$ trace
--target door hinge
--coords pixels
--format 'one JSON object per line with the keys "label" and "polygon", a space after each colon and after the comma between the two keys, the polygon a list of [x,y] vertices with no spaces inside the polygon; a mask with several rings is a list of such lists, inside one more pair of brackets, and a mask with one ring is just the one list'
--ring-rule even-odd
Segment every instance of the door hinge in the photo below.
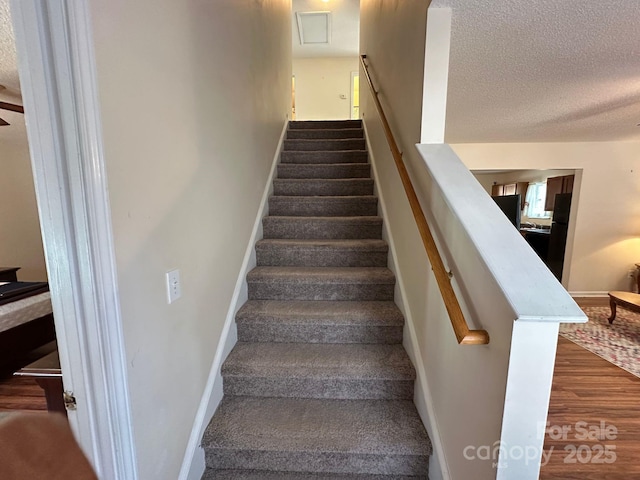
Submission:
{"label": "door hinge", "polygon": [[72,392],[70,391],[64,391],[63,396],[63,398],[66,410],[76,410],[77,406],[76,399]]}

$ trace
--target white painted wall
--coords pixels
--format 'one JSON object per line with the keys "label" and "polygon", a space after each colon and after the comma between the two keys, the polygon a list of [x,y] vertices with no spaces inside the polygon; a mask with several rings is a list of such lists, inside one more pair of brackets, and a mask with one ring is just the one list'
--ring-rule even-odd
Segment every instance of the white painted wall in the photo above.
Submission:
{"label": "white painted wall", "polygon": [[[0,127],[0,215],[0,266],[13,267],[22,267],[18,272],[18,279],[24,281],[47,281],[47,277],[32,173],[24,119],[22,115],[0,110],[0,115],[12,125]],[[0,99],[16,104],[15,98]]]}
{"label": "white painted wall", "polygon": [[640,155],[640,142],[591,142],[585,143],[495,144],[457,144],[452,147],[470,169],[572,169],[581,170],[579,196],[573,195],[578,207],[575,220],[575,233],[572,252],[567,252],[569,264],[568,290],[578,295],[589,294],[602,294],[611,290],[626,290],[632,287],[626,274],[640,259],[640,173],[638,166]]}
{"label": "white painted wall", "polygon": [[322,57],[318,58],[293,58],[293,75],[295,75],[295,86],[296,120],[350,119],[351,110],[351,72],[358,71],[359,61],[357,57]]}
{"label": "white painted wall", "polygon": [[[290,107],[291,51],[290,0],[227,0],[219,2],[175,2],[171,0],[91,2],[114,237],[130,389],[132,414],[140,478],[177,478],[227,313],[282,128]],[[166,270],[180,268],[183,294],[177,302],[167,306],[164,279]]]}

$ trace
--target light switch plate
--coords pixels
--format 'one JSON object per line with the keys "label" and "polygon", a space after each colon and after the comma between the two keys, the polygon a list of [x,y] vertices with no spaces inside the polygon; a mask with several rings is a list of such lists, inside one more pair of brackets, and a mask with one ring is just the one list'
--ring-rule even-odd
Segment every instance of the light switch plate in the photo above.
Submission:
{"label": "light switch plate", "polygon": [[181,295],[180,273],[178,269],[170,271],[166,273],[167,297],[168,304],[170,304],[177,300]]}

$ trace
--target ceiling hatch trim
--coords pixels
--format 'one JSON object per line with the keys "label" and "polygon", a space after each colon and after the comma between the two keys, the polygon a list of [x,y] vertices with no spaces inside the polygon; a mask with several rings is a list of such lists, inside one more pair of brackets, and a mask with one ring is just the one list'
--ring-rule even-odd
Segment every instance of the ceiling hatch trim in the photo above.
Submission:
{"label": "ceiling hatch trim", "polygon": [[331,13],[328,11],[317,11],[315,12],[296,12],[296,17],[298,29],[300,44],[303,45],[331,44]]}

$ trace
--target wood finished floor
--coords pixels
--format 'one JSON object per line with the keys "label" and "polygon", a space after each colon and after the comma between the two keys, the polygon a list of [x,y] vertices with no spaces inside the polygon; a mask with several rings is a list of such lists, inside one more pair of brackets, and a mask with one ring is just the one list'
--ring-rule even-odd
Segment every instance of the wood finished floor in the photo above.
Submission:
{"label": "wood finished floor", "polygon": [[32,378],[18,377],[13,376],[12,373],[22,367],[32,362],[35,358],[28,357],[13,365],[0,370],[0,412],[15,411],[35,412],[38,411],[46,412],[46,401],[43,389]]}
{"label": "wood finished floor", "polygon": [[[640,379],[570,341],[559,337],[548,419],[550,425],[570,428],[565,435],[557,434],[552,439],[549,431],[545,438],[545,456],[549,454],[549,462],[541,468],[540,480],[640,480]],[[599,429],[603,421],[606,428],[592,433],[607,434],[606,426],[610,425],[618,429],[615,438],[589,439],[583,440],[584,429]],[[596,306],[607,305],[606,299],[578,301],[581,306]],[[597,463],[613,457],[615,453],[615,460],[611,463]],[[613,431],[609,429],[610,437],[614,436]]]}

